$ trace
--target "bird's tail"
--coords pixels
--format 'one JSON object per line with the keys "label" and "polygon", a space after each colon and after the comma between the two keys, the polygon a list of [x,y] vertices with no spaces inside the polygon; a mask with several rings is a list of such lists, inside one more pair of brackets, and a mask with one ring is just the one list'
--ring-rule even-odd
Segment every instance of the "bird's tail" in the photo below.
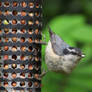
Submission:
{"label": "bird's tail", "polygon": [[54,34],[50,27],[48,26],[50,36],[52,36]]}

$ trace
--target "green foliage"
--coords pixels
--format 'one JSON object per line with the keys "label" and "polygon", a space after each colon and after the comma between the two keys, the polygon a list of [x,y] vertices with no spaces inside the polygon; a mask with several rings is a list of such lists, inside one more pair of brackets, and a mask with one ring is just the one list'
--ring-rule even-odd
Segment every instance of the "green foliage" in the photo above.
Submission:
{"label": "green foliage", "polygon": [[87,15],[92,16],[92,10],[91,12],[92,8],[92,0],[80,0],[83,2],[81,2],[83,6],[84,11]]}
{"label": "green foliage", "polygon": [[84,14],[85,17],[86,15],[87,20],[92,23],[92,0],[43,0],[43,10],[45,22],[47,22],[47,19],[50,20],[55,16],[57,15],[66,14],[78,14],[76,13],[80,14],[78,13]]}
{"label": "green foliage", "polygon": [[[87,42],[91,43],[92,41],[92,27],[90,26],[85,26],[87,25],[83,26],[79,27],[81,28],[76,28],[76,29],[73,33],[72,31],[71,37],[72,35],[74,39],[79,40],[80,40],[80,41],[85,43],[85,42],[89,43]],[[81,34],[81,35],[80,36],[80,34]]]}
{"label": "green foliage", "polygon": [[[63,16],[59,16],[55,18],[49,23],[48,24],[54,32],[60,36],[63,40],[72,46],[80,47],[82,50],[86,55],[86,57],[82,60],[81,61],[73,72],[69,75],[65,75],[51,72],[51,71],[47,73],[47,75],[43,78],[42,82],[43,86],[42,88],[42,92],[87,92],[92,91],[92,65],[91,60],[92,60],[91,56],[92,50],[92,27],[86,24],[85,21],[85,17],[81,15],[77,15],[73,16],[69,15],[65,15]],[[43,56],[42,68],[44,68],[44,66],[47,70],[47,66],[46,66],[44,57],[45,53],[45,46],[43,46],[42,49],[42,58]],[[48,28],[45,28],[42,33],[46,35],[46,42],[50,41],[49,40]]]}

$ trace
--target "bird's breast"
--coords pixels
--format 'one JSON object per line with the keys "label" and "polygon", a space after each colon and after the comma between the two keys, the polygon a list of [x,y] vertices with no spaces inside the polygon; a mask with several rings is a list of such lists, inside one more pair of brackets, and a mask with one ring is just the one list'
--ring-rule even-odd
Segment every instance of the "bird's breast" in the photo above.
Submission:
{"label": "bird's breast", "polygon": [[[61,56],[59,56],[53,52],[52,46],[50,41],[49,41],[47,46],[46,49],[45,54],[46,58],[47,58],[54,62],[58,61]],[[49,61],[47,60],[46,60],[47,62]]]}
{"label": "bird's breast", "polygon": [[45,57],[45,61],[50,71],[51,70],[56,70],[59,62],[61,63],[63,62],[60,62],[60,60],[61,56],[56,55],[53,51],[51,44],[51,42],[49,40],[47,47],[46,46]]}

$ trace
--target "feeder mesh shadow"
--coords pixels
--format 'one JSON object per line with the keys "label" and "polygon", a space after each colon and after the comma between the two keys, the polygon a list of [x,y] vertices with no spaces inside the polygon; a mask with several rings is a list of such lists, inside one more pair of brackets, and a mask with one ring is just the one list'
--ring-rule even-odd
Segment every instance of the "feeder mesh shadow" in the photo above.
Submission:
{"label": "feeder mesh shadow", "polygon": [[38,78],[41,73],[41,44],[39,44],[41,40],[42,21],[42,9],[41,0],[0,0],[0,92],[41,92],[41,80],[38,79]]}

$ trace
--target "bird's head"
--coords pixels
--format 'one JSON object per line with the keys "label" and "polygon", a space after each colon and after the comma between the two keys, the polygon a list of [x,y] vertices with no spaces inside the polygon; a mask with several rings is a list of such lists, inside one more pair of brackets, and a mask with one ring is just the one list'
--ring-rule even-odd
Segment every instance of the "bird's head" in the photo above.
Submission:
{"label": "bird's head", "polygon": [[79,48],[71,47],[64,49],[63,52],[65,56],[74,61],[80,60],[81,59],[85,57],[85,56]]}

